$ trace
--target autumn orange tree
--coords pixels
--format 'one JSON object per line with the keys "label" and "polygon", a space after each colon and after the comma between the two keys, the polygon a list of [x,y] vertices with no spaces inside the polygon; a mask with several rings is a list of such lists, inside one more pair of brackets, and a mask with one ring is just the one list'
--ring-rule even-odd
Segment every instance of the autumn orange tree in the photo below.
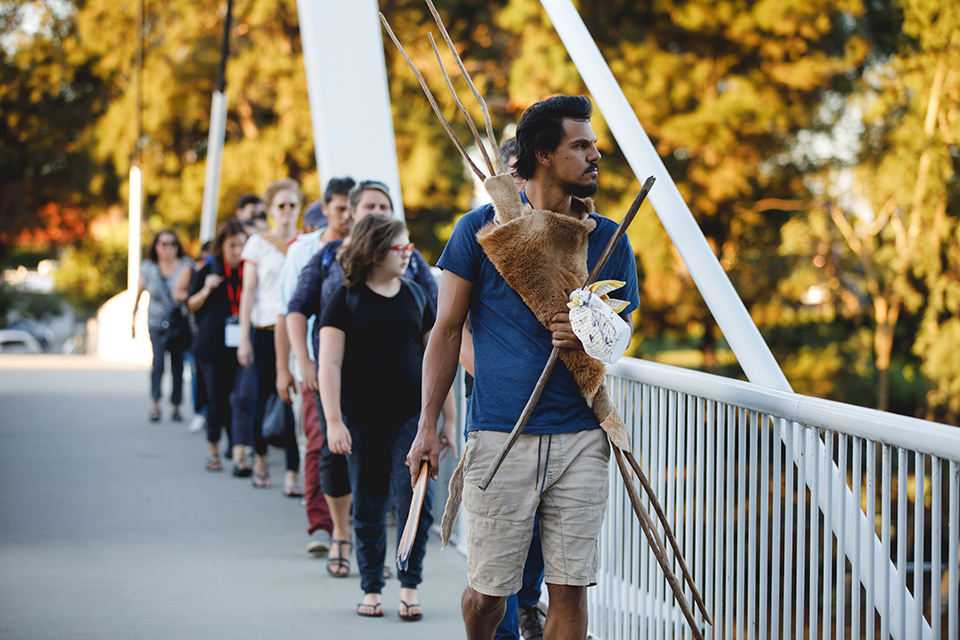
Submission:
{"label": "autumn orange tree", "polygon": [[[831,171],[853,170],[877,213],[896,191],[899,211],[912,210],[913,196],[894,167],[927,164],[921,207],[928,221],[945,211],[938,237],[940,259],[909,266],[906,279],[924,302],[910,307],[911,322],[900,327],[922,333],[914,350],[940,399],[951,393],[950,363],[935,361],[943,340],[957,332],[951,319],[955,296],[950,285],[954,189],[949,177],[956,147],[955,46],[936,42],[924,1],[786,0],[775,2],[609,0],[602,3],[579,3],[579,11],[717,255],[798,389],[841,398],[864,395],[846,381],[873,377],[873,324],[863,266],[830,213],[839,205],[854,234],[865,232],[843,199],[829,197]],[[0,4],[2,141],[0,184],[0,252],[38,226],[74,227],[62,240],[70,244],[93,217],[124,203],[131,156],[139,147],[145,173],[147,233],[168,224],[193,239],[198,228],[211,94],[215,79],[225,4],[144,1],[143,131],[137,140],[135,80],[137,0],[82,0],[58,13],[36,0],[46,19],[45,28],[28,34],[16,23],[25,4]],[[236,0],[227,73],[228,118],[219,210],[226,217],[240,193],[260,191],[273,178],[288,174],[302,182],[309,196],[319,196],[319,173],[314,158],[295,0]],[[538,0],[437,0],[439,10],[501,134],[534,102],[556,93],[586,93],[585,86]],[[385,51],[405,209],[414,239],[430,259],[436,259],[457,216],[472,207],[473,186],[405,63],[388,42]],[[716,370],[720,333],[658,220],[646,208],[630,231],[644,287],[636,354],[651,357],[668,348],[687,347],[702,353],[701,366]],[[381,0],[380,7],[435,90],[440,106],[463,140],[470,137],[444,87],[425,33],[436,30],[423,0]],[[617,219],[640,186],[598,112],[593,121],[603,156],[598,210]],[[854,162],[808,153],[811,139],[835,132],[848,105],[860,105],[869,141]],[[945,66],[933,134],[925,137],[925,110],[916,97],[932,88],[939,54]],[[809,305],[800,299],[813,286],[826,286],[827,301]],[[343,90],[343,100],[363,100],[363,80]],[[905,347],[894,340],[892,358],[910,356],[914,336]],[[455,84],[466,96],[466,87],[447,56]],[[464,100],[476,120],[481,116],[473,100]],[[93,251],[88,242],[74,256]]]}

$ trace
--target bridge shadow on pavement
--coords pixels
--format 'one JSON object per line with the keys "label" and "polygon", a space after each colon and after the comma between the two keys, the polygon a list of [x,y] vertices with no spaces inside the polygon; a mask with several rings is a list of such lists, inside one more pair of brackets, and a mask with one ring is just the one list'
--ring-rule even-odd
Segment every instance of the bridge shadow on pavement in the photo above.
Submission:
{"label": "bridge shadow on pavement", "polygon": [[183,423],[170,422],[168,405],[161,423],[149,423],[149,372],[146,368],[102,363],[82,357],[38,356],[0,356],[0,637],[15,639],[195,638],[264,639],[285,638],[362,639],[464,638],[459,601],[465,581],[465,561],[453,548],[441,555],[438,534],[431,537],[420,594],[425,616],[419,623],[404,623],[397,615],[399,582],[390,579],[383,594],[385,618],[363,619],[354,612],[362,596],[354,556],[350,577],[336,580],[325,572],[325,560],[306,554],[306,516],[298,501],[282,497],[283,454],[272,449],[269,466],[275,483],[269,490],[253,490],[250,480],[204,471],[205,437],[188,432],[189,410]]}

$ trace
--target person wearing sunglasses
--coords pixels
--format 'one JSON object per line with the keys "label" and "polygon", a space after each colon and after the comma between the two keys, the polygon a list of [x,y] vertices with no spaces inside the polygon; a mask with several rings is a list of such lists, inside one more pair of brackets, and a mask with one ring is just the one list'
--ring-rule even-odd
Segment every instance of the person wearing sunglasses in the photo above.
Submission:
{"label": "person wearing sunglasses", "polygon": [[185,324],[180,328],[187,334],[174,336],[166,329],[172,312],[184,303],[186,290],[193,272],[193,261],[186,254],[175,232],[171,229],[164,229],[155,235],[149,250],[149,257],[141,265],[140,275],[133,313],[132,337],[136,338],[135,320],[142,294],[146,291],[150,294],[147,323],[153,352],[151,379],[152,408],[148,418],[155,423],[161,419],[160,399],[161,395],[161,382],[164,371],[166,353],[170,354],[172,381],[171,403],[173,407],[172,418],[175,422],[183,420],[179,409],[182,399],[184,353],[190,346],[190,334],[186,324],[186,316],[181,316]]}
{"label": "person wearing sunglasses", "polygon": [[[277,374],[277,392],[285,402],[290,402],[290,394],[298,384],[301,395],[303,411],[303,432],[307,440],[303,468],[304,497],[309,539],[306,548],[310,554],[326,554],[332,546],[332,539],[339,534],[342,538],[349,529],[349,488],[345,508],[337,507],[337,502],[344,502],[343,498],[327,498],[321,490],[320,465],[324,442],[318,410],[315,354],[308,346],[306,336],[313,329],[301,314],[302,325],[287,323],[287,315],[290,301],[306,264],[328,243],[341,240],[348,234],[351,223],[348,206],[348,194],[356,182],[351,178],[331,178],[325,190],[323,201],[312,204],[304,213],[305,225],[319,227],[312,232],[303,234],[290,246],[281,272],[280,291],[280,303],[275,334]],[[311,224],[311,213],[324,220],[318,224]],[[289,366],[291,349],[295,357],[295,366]]]}
{"label": "person wearing sunglasses", "polygon": [[[304,195],[298,183],[289,177],[272,182],[268,185],[263,198],[274,226],[271,230],[250,236],[242,251],[244,270],[239,312],[240,340],[237,350],[237,360],[242,367],[252,367],[255,374],[256,401],[254,413],[253,430],[255,452],[253,468],[253,487],[269,488],[270,482],[266,456],[268,444],[263,436],[262,427],[265,404],[271,393],[275,392],[277,371],[274,333],[280,299],[280,275],[288,248],[298,235],[297,225],[304,200]],[[284,496],[300,498],[304,493],[298,486],[298,474],[300,458],[295,434],[291,428],[282,441],[286,454],[286,467],[283,489]],[[235,395],[240,401],[245,394],[240,393]]]}

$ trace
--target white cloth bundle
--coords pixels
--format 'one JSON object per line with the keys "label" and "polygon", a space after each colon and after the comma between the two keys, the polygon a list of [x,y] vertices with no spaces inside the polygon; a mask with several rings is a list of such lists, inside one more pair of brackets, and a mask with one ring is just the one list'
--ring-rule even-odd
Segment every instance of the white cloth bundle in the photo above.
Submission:
{"label": "white cloth bundle", "polygon": [[605,280],[593,284],[586,288],[574,290],[570,295],[569,314],[573,331],[581,341],[587,354],[596,359],[609,364],[616,362],[623,354],[629,345],[632,334],[631,326],[617,314],[628,306],[628,302],[609,298],[606,294],[623,286],[624,282],[613,280]]}

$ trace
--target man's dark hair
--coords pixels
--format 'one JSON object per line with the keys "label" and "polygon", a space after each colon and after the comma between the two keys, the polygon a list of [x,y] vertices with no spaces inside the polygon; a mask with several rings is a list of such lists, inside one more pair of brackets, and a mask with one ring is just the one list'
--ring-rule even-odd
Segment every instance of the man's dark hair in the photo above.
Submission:
{"label": "man's dark hair", "polygon": [[[502,162],[507,165],[510,159],[518,155],[517,150],[517,141],[516,137],[512,137],[503,142],[499,149],[499,154]],[[512,165],[507,167],[508,173],[513,167]]]}
{"label": "man's dark hair", "polygon": [[241,209],[248,205],[262,203],[262,199],[258,196],[250,193],[245,194],[241,195],[237,202],[235,210]]}
{"label": "man's dark hair", "polygon": [[517,128],[516,170],[520,177],[526,179],[532,178],[536,167],[536,152],[539,150],[554,151],[564,136],[563,119],[569,119],[589,122],[592,112],[592,103],[587,97],[559,95],[530,106],[523,114]]}
{"label": "man's dark hair", "polygon": [[324,203],[329,204],[334,197],[340,195],[348,196],[351,190],[356,184],[352,178],[348,177],[342,178],[333,178],[328,182],[323,199]]}

